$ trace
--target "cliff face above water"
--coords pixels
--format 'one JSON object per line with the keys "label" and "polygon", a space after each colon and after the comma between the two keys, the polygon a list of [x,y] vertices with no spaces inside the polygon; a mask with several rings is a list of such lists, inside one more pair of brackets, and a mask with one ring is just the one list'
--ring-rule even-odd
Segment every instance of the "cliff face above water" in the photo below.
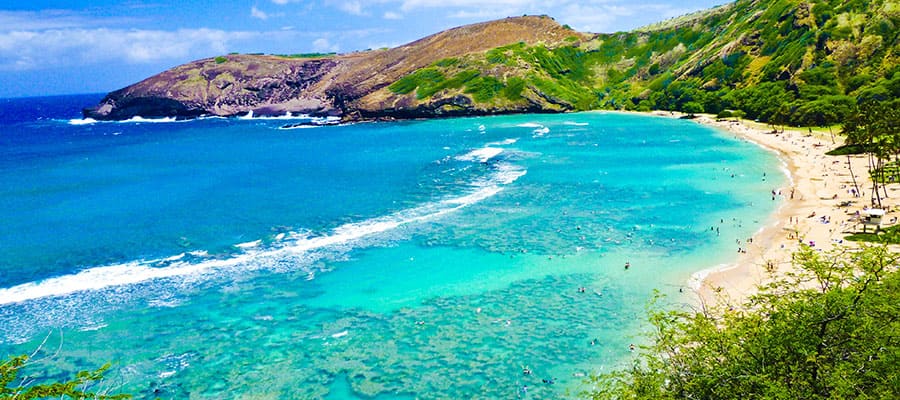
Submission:
{"label": "cliff face above water", "polygon": [[193,118],[201,115],[232,116],[251,112],[255,115],[282,115],[287,112],[337,116],[350,120],[378,117],[412,117],[442,115],[470,115],[507,111],[539,111],[558,108],[539,98],[526,105],[516,105],[502,109],[477,107],[468,96],[455,96],[423,102],[412,101],[409,97],[391,92],[387,87],[405,76],[442,60],[482,53],[491,49],[521,42],[529,45],[562,43],[566,38],[584,36],[561,26],[546,16],[528,16],[500,20],[454,28],[395,48],[321,57],[295,58],[270,55],[231,55],[199,60],[176,67],[122,89],[110,93],[95,107],[85,110],[84,116],[101,120],[120,120],[136,116]]}
{"label": "cliff face above water", "polygon": [[110,94],[97,106],[85,111],[85,116],[97,119],[126,119],[132,117],[194,117],[202,115],[280,115],[286,112],[338,116],[345,120],[475,115],[522,112],[557,112],[599,109],[649,110],[653,109],[716,113],[732,109],[753,120],[800,125],[830,125],[840,122],[859,102],[900,100],[900,0],[739,0],[725,5],[676,18],[631,31],[608,34],[578,33],[546,16],[517,17],[454,28],[396,48],[322,57],[296,58],[267,55],[229,55],[187,63]]}

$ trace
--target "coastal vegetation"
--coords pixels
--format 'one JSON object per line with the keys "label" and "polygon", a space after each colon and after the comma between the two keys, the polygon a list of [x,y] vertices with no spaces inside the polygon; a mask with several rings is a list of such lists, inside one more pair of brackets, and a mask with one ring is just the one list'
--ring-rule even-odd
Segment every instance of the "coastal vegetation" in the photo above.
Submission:
{"label": "coastal vegetation", "polygon": [[881,209],[882,197],[888,197],[887,183],[900,181],[898,162],[900,158],[900,109],[900,96],[890,101],[876,101],[870,100],[855,108],[845,119],[843,126],[843,133],[846,137],[846,143],[868,156],[868,169],[872,184],[872,203]]}
{"label": "coastal vegetation", "polygon": [[[778,125],[831,126],[848,118],[857,104],[873,101],[885,101],[900,98],[900,28],[900,3],[894,0],[839,1],[835,0],[778,0],[774,1],[740,0],[734,3],[630,32],[578,37],[555,44],[529,45],[518,43],[438,62],[405,76],[388,88],[396,95],[414,94],[417,101],[426,102],[472,91],[466,80],[489,81],[493,90],[477,90],[476,107],[543,99],[565,110],[613,109],[632,110],[670,110],[690,113],[705,112],[715,114],[728,110],[741,111],[745,117]],[[503,89],[511,85],[521,86],[520,96],[506,96]]]}
{"label": "coastal vegetation", "polygon": [[[111,94],[93,110],[86,110],[85,116],[97,119],[126,119],[135,115],[156,116],[238,115],[248,112],[298,112],[339,115],[348,120],[533,112],[558,112],[603,109],[648,111],[659,110],[717,114],[726,112],[778,126],[788,125],[818,127],[838,125],[851,116],[856,106],[872,101],[898,101],[900,88],[900,0],[739,0],[722,6],[665,21],[627,32],[597,34],[577,32],[547,16],[515,17],[455,28],[391,49],[356,52],[351,54],[311,53],[276,55],[233,55],[188,63]],[[234,79],[222,79],[223,72]]]}
{"label": "coastal vegetation", "polygon": [[39,377],[29,376],[19,376],[32,362],[28,355],[12,356],[0,364],[0,399],[26,400],[51,398],[66,399],[122,400],[132,398],[127,394],[107,394],[107,390],[97,387],[104,378],[104,374],[109,368],[111,364],[106,364],[95,370],[78,372],[74,378],[62,380],[47,380]]}
{"label": "coastal vegetation", "polygon": [[897,270],[899,255],[883,247],[866,247],[856,252],[848,251],[822,254],[807,246],[793,256],[798,271],[775,280],[739,308],[689,310],[677,309],[659,297],[650,309],[650,321],[653,326],[652,343],[645,347],[627,370],[598,376],[593,380],[598,389],[587,396],[596,399],[682,399],[699,398],[734,399],[748,397],[770,399],[893,398],[900,383],[900,290],[900,274]]}
{"label": "coastal vegetation", "polygon": [[305,53],[283,54],[279,54],[276,56],[287,58],[301,58],[299,59],[308,58],[316,58],[331,57],[337,54],[333,52],[313,52],[311,53]]}

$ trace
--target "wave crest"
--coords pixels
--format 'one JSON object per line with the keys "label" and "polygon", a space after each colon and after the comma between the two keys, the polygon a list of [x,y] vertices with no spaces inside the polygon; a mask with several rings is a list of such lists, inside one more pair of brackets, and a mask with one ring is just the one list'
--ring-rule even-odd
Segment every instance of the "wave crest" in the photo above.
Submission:
{"label": "wave crest", "polygon": [[[280,234],[272,244],[267,247],[261,246],[262,241],[253,241],[234,245],[241,253],[222,259],[212,258],[204,250],[153,260],[140,260],[121,264],[93,267],[71,274],[18,285],[0,290],[0,306],[25,302],[42,298],[67,296],[79,292],[94,291],[175,277],[193,277],[197,279],[214,272],[226,270],[247,271],[278,268],[286,264],[292,269],[306,268],[322,257],[321,250],[331,250],[345,252],[357,247],[360,240],[403,227],[434,219],[487,199],[502,191],[504,185],[509,185],[525,174],[526,170],[507,164],[499,164],[493,168],[493,173],[487,177],[472,183],[473,189],[462,195],[403,210],[384,216],[339,226],[326,235],[317,236],[307,233],[291,232],[284,235]],[[300,263],[285,263],[284,260],[296,260]]]}

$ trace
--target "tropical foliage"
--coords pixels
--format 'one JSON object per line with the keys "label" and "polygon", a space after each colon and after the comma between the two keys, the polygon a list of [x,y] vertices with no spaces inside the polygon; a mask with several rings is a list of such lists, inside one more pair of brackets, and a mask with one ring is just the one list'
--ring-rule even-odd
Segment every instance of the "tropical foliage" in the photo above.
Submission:
{"label": "tropical foliage", "polygon": [[[389,87],[394,94],[414,93],[417,100],[423,102],[466,93],[475,94],[472,100],[487,105],[510,103],[526,104],[532,99],[540,98],[558,106],[560,110],[581,110],[601,108],[636,110],[656,109],[717,114],[725,110],[740,110],[746,117],[774,124],[829,126],[845,120],[857,104],[872,100],[882,101],[900,98],[900,3],[896,0],[739,0],[734,3],[631,32],[577,37],[552,45],[529,46],[522,43],[497,48],[484,53],[444,60],[411,74]],[[513,86],[515,95],[511,95],[505,88]]]}
{"label": "tropical foliage", "polygon": [[868,168],[872,183],[872,203],[880,208],[882,197],[888,197],[887,183],[900,181],[900,108],[900,98],[889,101],[878,101],[868,100],[850,113],[843,124],[843,132],[847,139],[848,146],[855,146],[868,155]]}
{"label": "tropical foliage", "polygon": [[691,311],[667,311],[672,307],[660,307],[650,312],[654,328],[653,343],[645,348],[629,370],[596,377],[597,390],[588,396],[597,399],[723,399],[756,398],[760,399],[895,398],[900,382],[900,287],[900,275],[897,271],[898,254],[881,247],[873,247],[857,252],[822,254],[807,248],[794,255],[800,271],[763,288],[762,292],[738,309]]}
{"label": "tropical foliage", "polygon": [[60,382],[54,381],[47,382],[28,376],[20,377],[20,373],[29,365],[29,357],[25,355],[11,357],[0,365],[0,399],[23,400],[52,398],[57,399],[86,399],[113,400],[128,399],[132,396],[125,394],[110,395],[92,388],[103,380],[105,371],[111,366],[107,364],[94,371],[82,371],[77,373],[75,378]]}

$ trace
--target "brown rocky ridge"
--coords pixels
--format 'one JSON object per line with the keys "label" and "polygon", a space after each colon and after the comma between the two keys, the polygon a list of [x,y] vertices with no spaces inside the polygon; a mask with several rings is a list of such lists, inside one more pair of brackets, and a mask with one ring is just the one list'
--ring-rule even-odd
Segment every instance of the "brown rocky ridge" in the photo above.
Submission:
{"label": "brown rocky ridge", "polygon": [[299,113],[315,116],[337,116],[346,121],[382,118],[404,118],[520,112],[542,112],[565,111],[566,107],[539,96],[531,96],[523,103],[480,106],[468,95],[461,93],[450,93],[421,101],[412,94],[398,94],[387,87],[410,73],[442,60],[485,52],[498,47],[523,42],[529,45],[558,45],[567,40],[582,39],[588,37],[560,25],[548,16],[522,16],[463,26],[447,30],[395,48],[319,57],[299,58],[270,55],[244,55],[236,54],[199,60],[181,65],[109,94],[97,106],[84,110],[84,116],[100,120],[120,120],[138,116],[149,118],[167,117],[192,118],[201,116],[272,115]]}

